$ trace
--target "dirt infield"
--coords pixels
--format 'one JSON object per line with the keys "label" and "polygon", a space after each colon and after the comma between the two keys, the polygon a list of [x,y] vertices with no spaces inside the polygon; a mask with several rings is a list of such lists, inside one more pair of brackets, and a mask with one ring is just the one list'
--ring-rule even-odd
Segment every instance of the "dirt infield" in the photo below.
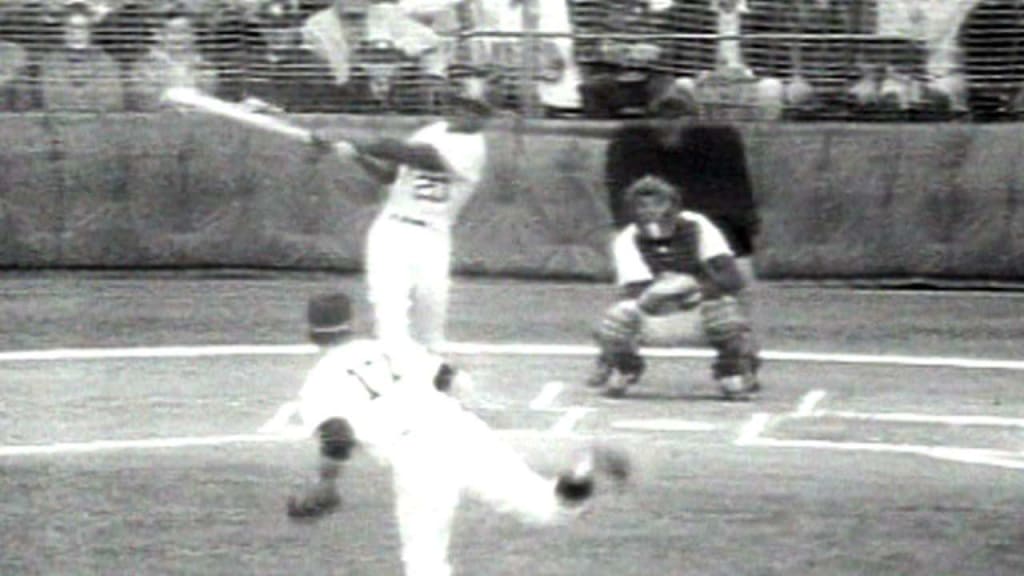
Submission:
{"label": "dirt infield", "polygon": [[[1012,293],[863,291],[763,284],[756,317],[772,359],[764,366],[765,394],[753,403],[721,403],[708,382],[708,362],[700,350],[653,358],[644,382],[621,401],[597,397],[579,385],[590,363],[587,332],[610,292],[595,284],[457,280],[452,311],[453,358],[475,376],[479,412],[540,470],[553,474],[570,450],[588,441],[618,442],[634,456],[636,475],[625,493],[602,496],[591,511],[567,528],[531,528],[467,501],[458,515],[452,553],[457,575],[846,575],[1023,574],[1021,511],[1024,500],[1024,391],[1021,387],[1022,296]],[[339,285],[362,294],[358,278],[320,275],[208,277],[52,273],[7,275],[0,284],[0,310],[7,328],[0,337],[0,490],[0,574],[291,574],[398,575],[400,570],[388,472],[359,457],[346,475],[343,510],[316,526],[292,525],[283,516],[284,497],[306,480],[316,446],[261,431],[284,408],[313,358],[301,342],[304,296]]]}

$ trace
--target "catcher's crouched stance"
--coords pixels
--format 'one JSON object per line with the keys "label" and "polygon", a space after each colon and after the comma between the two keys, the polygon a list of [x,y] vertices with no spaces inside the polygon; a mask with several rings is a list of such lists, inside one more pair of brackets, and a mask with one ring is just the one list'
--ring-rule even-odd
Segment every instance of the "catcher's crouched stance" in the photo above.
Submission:
{"label": "catcher's crouched stance", "polygon": [[406,576],[447,576],[452,573],[447,553],[455,511],[464,494],[475,497],[499,511],[512,513],[526,521],[547,525],[569,518],[610,480],[613,487],[626,481],[631,468],[626,454],[607,446],[586,447],[553,479],[537,473],[483,421],[459,402],[458,375],[433,354],[385,349],[380,341],[352,339],[349,327],[351,305],[344,294],[329,294],[312,298],[307,306],[311,338],[324,352],[308,375],[299,394],[302,423],[319,443],[321,463],[316,483],[287,501],[287,513],[293,520],[312,520],[328,515],[342,505],[338,481],[344,462],[363,453],[391,468],[395,512],[400,536],[402,562]]}
{"label": "catcher's crouched stance", "polygon": [[595,371],[588,379],[587,386],[605,389],[607,395],[620,396],[641,377],[645,366],[637,351],[640,345],[665,346],[679,345],[696,340],[711,345],[718,353],[712,367],[713,377],[727,399],[746,398],[759,389],[757,374],[760,362],[747,308],[746,282],[722,233],[704,215],[681,209],[678,191],[664,180],[648,176],[637,181],[625,192],[634,220],[614,239],[613,256],[618,284],[623,288],[625,297],[607,310],[595,330],[600,353]]}

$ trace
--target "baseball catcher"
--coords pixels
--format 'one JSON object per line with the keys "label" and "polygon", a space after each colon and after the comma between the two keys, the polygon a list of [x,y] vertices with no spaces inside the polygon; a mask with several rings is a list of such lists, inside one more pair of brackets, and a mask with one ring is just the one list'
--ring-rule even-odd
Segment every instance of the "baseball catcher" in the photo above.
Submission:
{"label": "baseball catcher", "polygon": [[747,398],[760,388],[757,376],[760,361],[747,309],[746,282],[736,263],[736,259],[721,231],[702,214],[682,209],[678,191],[664,180],[647,175],[637,181],[625,191],[632,221],[614,239],[613,255],[618,285],[623,289],[623,298],[609,308],[594,330],[600,352],[594,372],[587,380],[587,386],[605,389],[606,396],[620,396],[640,379],[646,365],[638,352],[640,345],[673,346],[695,341],[711,345],[718,353],[712,367],[712,376],[727,399]]}

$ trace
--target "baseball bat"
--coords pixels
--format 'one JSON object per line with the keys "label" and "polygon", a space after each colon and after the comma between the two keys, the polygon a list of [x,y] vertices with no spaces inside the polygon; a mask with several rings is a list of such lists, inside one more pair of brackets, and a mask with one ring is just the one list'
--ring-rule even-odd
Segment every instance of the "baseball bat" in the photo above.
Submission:
{"label": "baseball bat", "polygon": [[306,143],[312,142],[313,134],[311,130],[297,125],[280,118],[253,111],[239,104],[220,99],[203,93],[191,88],[181,87],[173,87],[166,90],[163,95],[163,101],[189,108],[253,128],[277,134]]}

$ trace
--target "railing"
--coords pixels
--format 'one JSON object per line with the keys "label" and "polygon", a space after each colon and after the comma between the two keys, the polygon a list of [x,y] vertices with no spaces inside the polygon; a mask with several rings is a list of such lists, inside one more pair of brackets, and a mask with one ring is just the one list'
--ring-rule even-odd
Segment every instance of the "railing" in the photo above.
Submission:
{"label": "railing", "polygon": [[[279,13],[270,13],[269,3],[245,2],[246,9],[217,1],[209,12],[155,10],[159,2],[127,1],[106,15],[86,14],[84,19],[44,9],[42,1],[14,0],[0,7],[0,111],[88,112],[158,110],[160,89],[176,82],[192,83],[231,101],[255,96],[297,113],[440,114],[445,110],[445,68],[454,61],[488,68],[497,106],[522,117],[624,118],[650,114],[652,100],[671,88],[686,101],[683,110],[713,118],[767,121],[808,120],[1016,120],[1024,106],[1024,6],[1015,0],[949,0],[960,11],[930,28],[906,34],[881,33],[886,8],[897,1],[768,0],[754,3],[743,13],[713,10],[710,0],[543,1],[524,0],[502,30],[486,22],[483,0],[450,1],[445,19],[400,13],[394,4],[371,3],[362,13],[346,14],[344,59],[335,44],[310,41],[309,21],[328,1],[279,0]],[[65,41],[83,28],[92,41],[87,50],[69,51]],[[411,23],[403,30],[393,24],[398,18]]]}

